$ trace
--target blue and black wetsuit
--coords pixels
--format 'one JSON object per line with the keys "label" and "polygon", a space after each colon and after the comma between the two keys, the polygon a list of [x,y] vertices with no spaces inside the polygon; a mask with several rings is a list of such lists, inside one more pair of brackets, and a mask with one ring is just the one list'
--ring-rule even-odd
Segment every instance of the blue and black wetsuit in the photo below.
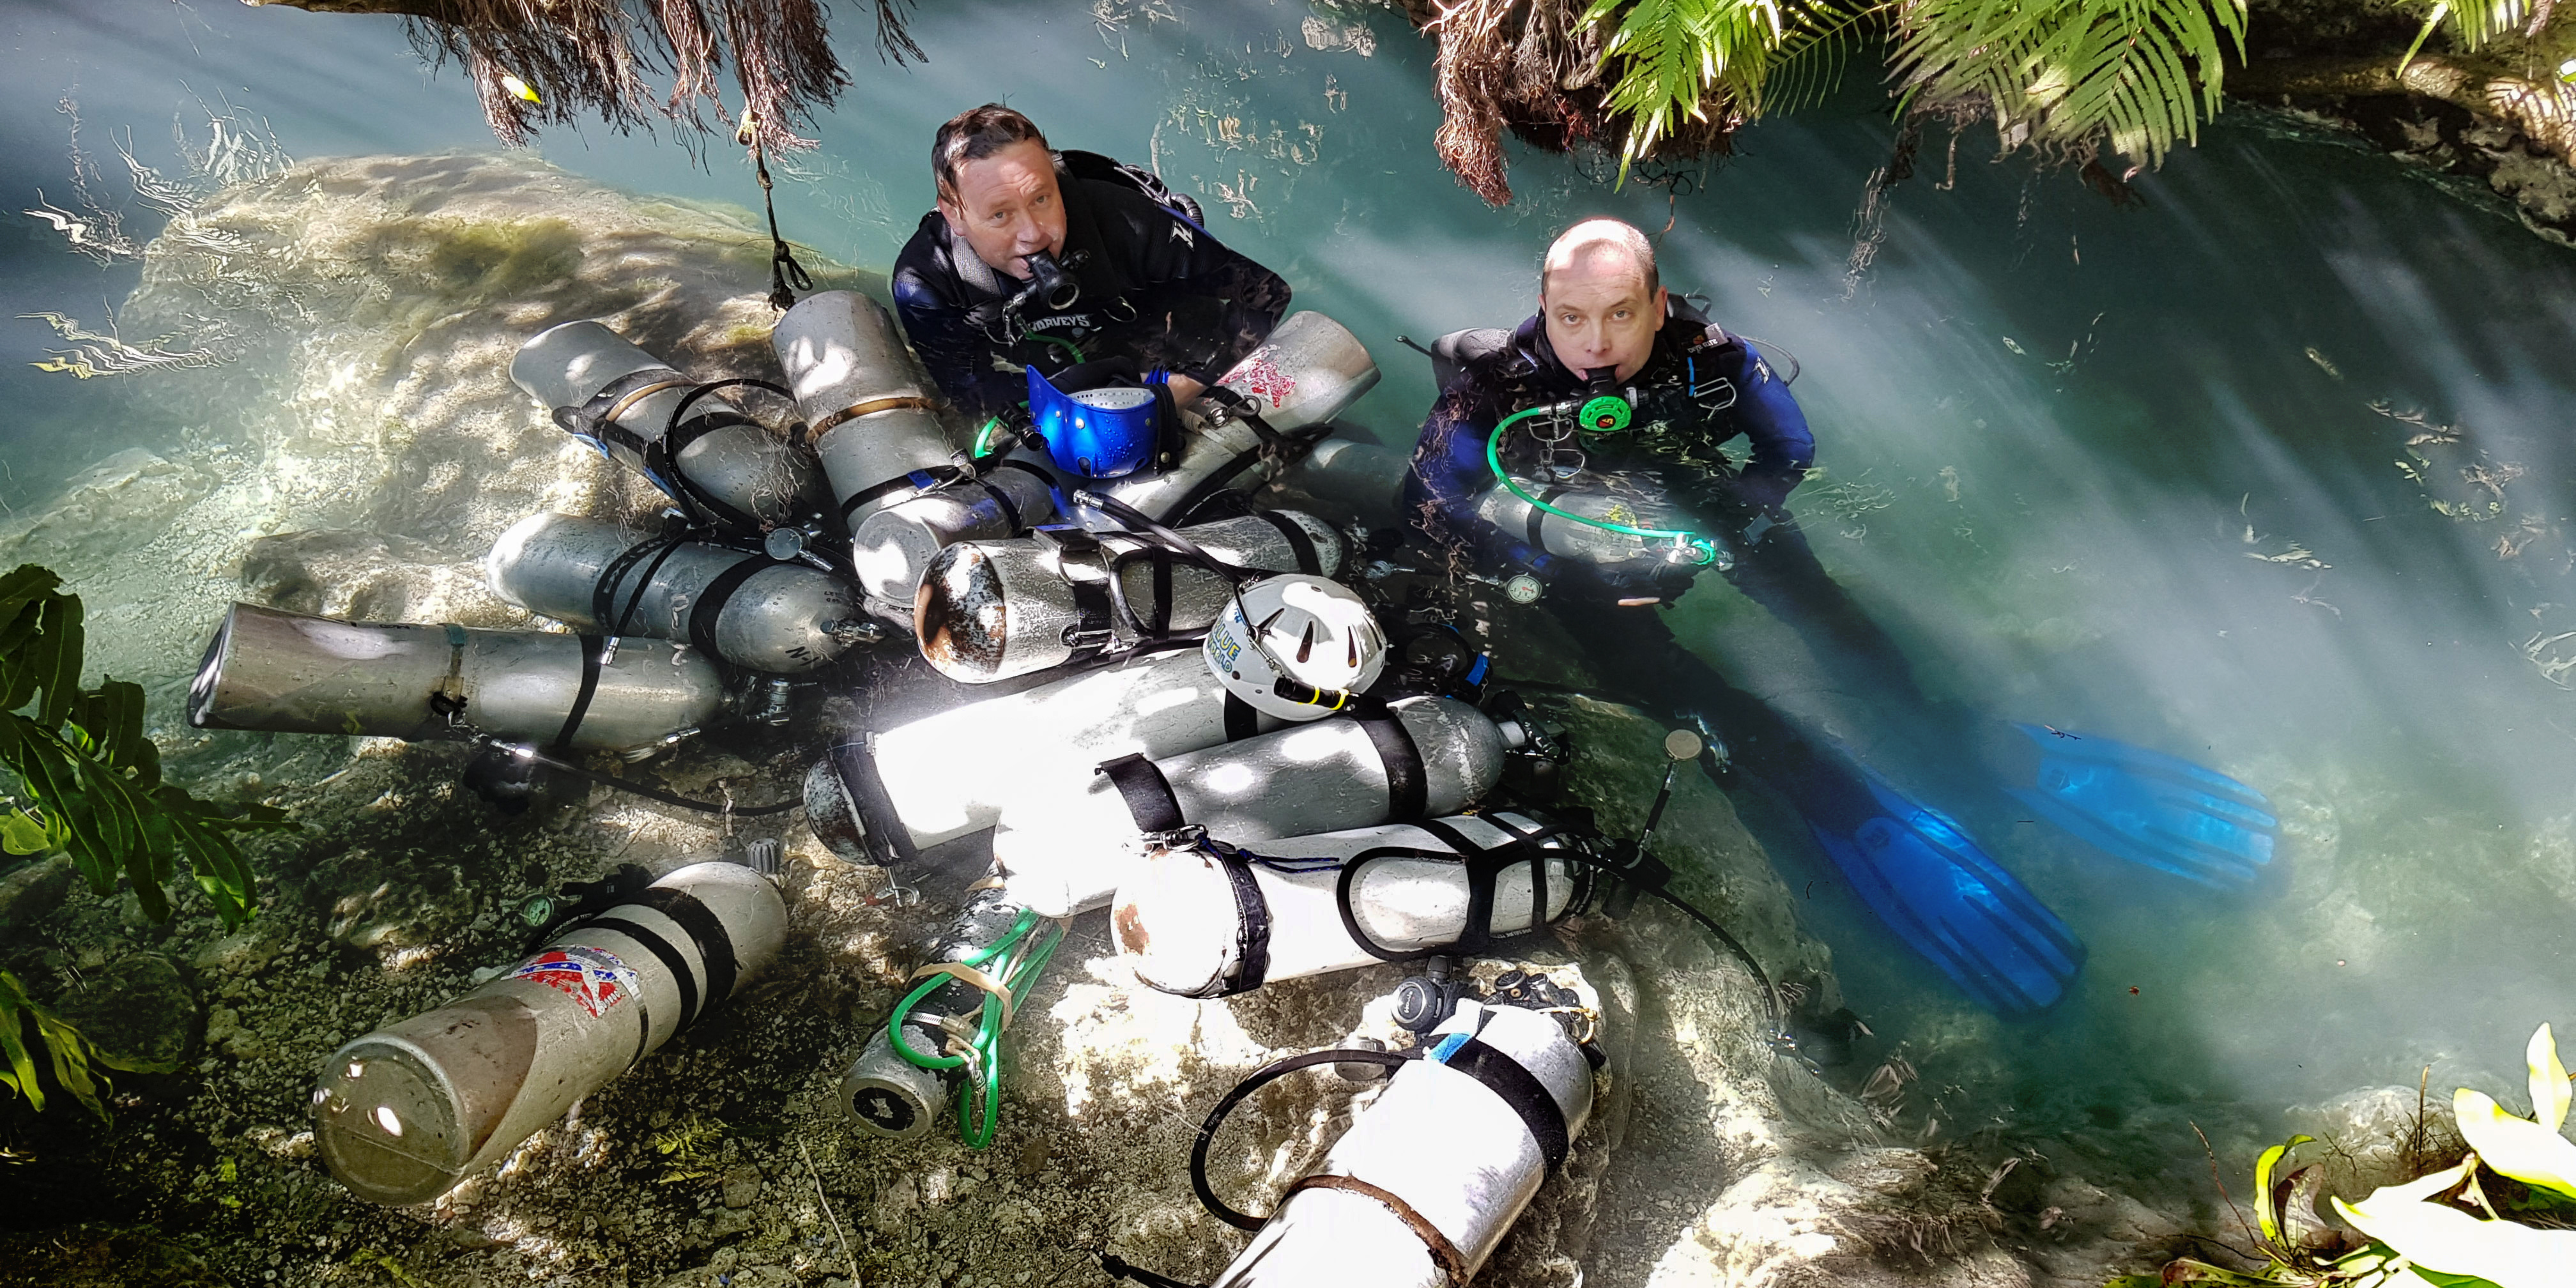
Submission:
{"label": "blue and black wetsuit", "polygon": [[1210,384],[1262,341],[1287,310],[1291,289],[1277,274],[1223,245],[1196,222],[1117,177],[1079,177],[1060,160],[1057,174],[1068,226],[1062,262],[1082,287],[1071,308],[1057,313],[1033,302],[1015,319],[1003,307],[1025,284],[994,271],[951,234],[942,214],[930,212],[897,257],[891,285],[898,315],[913,346],[941,390],[971,417],[994,414],[1023,401],[1026,366],[1052,374],[1079,361],[1118,357]]}

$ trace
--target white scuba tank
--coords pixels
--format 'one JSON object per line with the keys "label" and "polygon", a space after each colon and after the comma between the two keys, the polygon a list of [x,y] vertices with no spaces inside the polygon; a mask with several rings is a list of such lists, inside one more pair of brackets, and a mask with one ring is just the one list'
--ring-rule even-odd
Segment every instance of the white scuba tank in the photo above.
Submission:
{"label": "white scuba tank", "polygon": [[[1504,533],[1546,553],[1611,570],[1648,574],[1669,567],[1676,543],[1668,539],[1654,540],[1593,526],[1539,510],[1498,483],[1476,499],[1476,517]],[[1571,513],[1631,527],[1666,531],[1691,529],[1693,521],[1661,495],[1659,488],[1643,488],[1624,479],[1612,479],[1586,471],[1565,482],[1551,483],[1516,477],[1514,481],[1538,499]]]}
{"label": "white scuba tank", "polygon": [[[1231,580],[1147,535],[1049,528],[1022,540],[955,543],[934,555],[915,595],[915,629],[924,658],[944,675],[964,683],[984,683],[1025,675],[1155,638],[1195,636],[1210,627],[1234,591]],[[1179,529],[1179,535],[1220,561],[1256,571],[1334,575],[1345,554],[1339,534],[1318,518],[1289,511],[1265,511]]]}
{"label": "white scuba tank", "polygon": [[1094,484],[1096,489],[1160,521],[1169,521],[1225,487],[1250,488],[1273,477],[1287,462],[1273,453],[1265,456],[1263,436],[1244,417],[1255,414],[1272,433],[1292,438],[1339,415],[1377,384],[1380,373],[1364,346],[1347,329],[1323,314],[1305,310],[1286,317],[1265,341],[1215,382],[1224,394],[1204,395],[1189,408],[1202,424],[1188,436],[1180,460],[1158,472]]}
{"label": "white scuba tank", "polygon": [[842,522],[852,533],[873,511],[934,487],[951,476],[958,450],[938,416],[939,392],[914,360],[892,317],[873,300],[854,291],[825,291],[810,295],[777,319],[772,345],[803,414]]}
{"label": "white scuba tank", "polygon": [[889,810],[917,850],[994,826],[1008,802],[1064,782],[1084,782],[1098,761],[1135,753],[1158,759],[1214,746],[1279,727],[1281,723],[1229,698],[1193,649],[1139,657],[1009,695],[971,701],[876,733],[851,731],[838,738],[830,763],[853,813],[861,818]]}
{"label": "white scuba tank", "polygon": [[769,673],[800,673],[832,662],[859,639],[859,605],[843,580],[801,562],[779,562],[764,553],[661,538],[642,538],[617,523],[540,512],[505,531],[486,558],[486,582],[502,600],[582,630],[685,641],[736,666]]}
{"label": "white scuba tank", "polygon": [[695,730],[718,714],[725,700],[722,679],[707,658],[664,641],[539,632],[479,630],[453,625],[385,625],[348,622],[235,603],[210,642],[188,697],[188,720],[193,727],[274,732],[432,739],[451,736],[451,725],[437,706],[458,708],[462,721],[496,738],[589,750],[624,750],[649,746]]}
{"label": "white scuba tank", "polygon": [[[667,439],[681,444],[668,462],[696,494],[689,502],[711,500],[757,523],[793,524],[822,504],[822,483],[813,460],[761,425],[750,422],[721,390],[688,402],[686,420],[674,427],[670,419],[700,384],[595,320],[557,325],[525,341],[511,362],[509,376],[544,408],[586,411],[607,427],[597,445],[620,465],[649,476],[654,472],[646,457]],[[748,526],[734,516],[717,514],[733,526]]]}
{"label": "white scuba tank", "polygon": [[[1466,1001],[1425,1040],[1432,1055],[1405,1063],[1311,1175],[1289,1192],[1211,1288],[1460,1288],[1482,1267],[1588,1121],[1595,1087],[1591,1064],[1554,1018],[1533,1011]],[[1397,1213],[1409,1211],[1437,1235],[1438,1246]]]}
{"label": "white scuba tank", "polygon": [[[1229,859],[1200,846],[1150,847],[1119,887],[1109,920],[1118,945],[1139,981],[1161,991],[1200,998],[1243,992],[1265,983],[1348,970],[1521,933],[1555,922],[1580,905],[1590,886],[1589,869],[1571,860],[1563,834],[1517,813],[1453,817],[1418,825],[1401,823],[1248,844],[1258,859]],[[1471,917],[1478,882],[1486,884],[1482,917]],[[1354,923],[1368,943],[1350,933]]]}
{"label": "white scuba tank", "polygon": [[1098,774],[1058,780],[1006,803],[994,834],[993,853],[1014,900],[1046,916],[1068,916],[1108,903],[1141,853],[1143,835],[1196,825],[1220,840],[1240,844],[1455,813],[1490,790],[1501,777],[1507,742],[1495,723],[1473,707],[1445,696],[1402,699],[1381,710],[1336,716],[1221,746],[1160,759],[1135,755],[1103,763]]}
{"label": "white scuba tank", "polygon": [[977,475],[951,482],[872,511],[853,530],[852,562],[859,584],[874,611],[908,621],[923,573],[939,550],[961,541],[1007,540],[1054,519],[1058,513],[1052,481],[1046,473],[1023,462],[1008,460],[980,465]]}
{"label": "white scuba tank", "polygon": [[333,1176],[362,1199],[386,1205],[421,1203],[449,1190],[469,1173],[501,1158],[757,977],[774,959],[784,938],[786,907],[770,880],[737,863],[705,862],[680,868],[656,881],[640,897],[570,927],[515,968],[442,1007],[350,1041],[327,1059],[312,1099],[316,1146]]}

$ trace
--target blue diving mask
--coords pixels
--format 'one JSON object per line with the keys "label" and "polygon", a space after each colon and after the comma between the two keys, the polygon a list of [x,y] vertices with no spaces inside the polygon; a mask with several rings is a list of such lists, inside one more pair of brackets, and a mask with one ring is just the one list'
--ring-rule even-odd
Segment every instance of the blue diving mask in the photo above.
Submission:
{"label": "blue diving mask", "polygon": [[1033,431],[1045,442],[1050,457],[1060,469],[1085,478],[1102,479],[1124,477],[1151,463],[1160,443],[1164,372],[1157,370],[1146,376],[1143,385],[1118,383],[1066,393],[1033,366],[1027,369],[1028,403]]}

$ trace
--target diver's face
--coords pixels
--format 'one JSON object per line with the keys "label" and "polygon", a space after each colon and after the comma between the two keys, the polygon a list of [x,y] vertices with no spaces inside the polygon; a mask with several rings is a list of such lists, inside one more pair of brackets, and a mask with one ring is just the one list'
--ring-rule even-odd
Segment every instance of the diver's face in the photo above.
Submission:
{"label": "diver's face", "polygon": [[1548,339],[1560,363],[1578,378],[1594,368],[1613,367],[1620,381],[1631,378],[1646,364],[1666,315],[1666,292],[1661,286],[1649,292],[1634,260],[1615,254],[1582,255],[1548,273],[1542,284],[1541,303]]}
{"label": "diver's face", "polygon": [[954,189],[941,192],[937,205],[953,235],[962,238],[986,265],[1015,279],[1026,280],[1032,275],[1023,257],[1039,251],[1061,256],[1066,232],[1066,218],[1052,158],[1048,150],[1033,140],[1011,144],[986,157],[958,165]]}

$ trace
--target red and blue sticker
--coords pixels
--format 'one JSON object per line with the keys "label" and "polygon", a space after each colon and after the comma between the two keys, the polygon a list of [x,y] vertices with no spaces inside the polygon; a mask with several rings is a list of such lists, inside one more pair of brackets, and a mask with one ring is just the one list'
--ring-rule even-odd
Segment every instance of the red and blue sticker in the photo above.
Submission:
{"label": "red and blue sticker", "polygon": [[639,987],[637,974],[606,950],[564,945],[544,951],[513,971],[510,978],[532,980],[569,995],[593,1018],[598,1018],[630,996]]}

